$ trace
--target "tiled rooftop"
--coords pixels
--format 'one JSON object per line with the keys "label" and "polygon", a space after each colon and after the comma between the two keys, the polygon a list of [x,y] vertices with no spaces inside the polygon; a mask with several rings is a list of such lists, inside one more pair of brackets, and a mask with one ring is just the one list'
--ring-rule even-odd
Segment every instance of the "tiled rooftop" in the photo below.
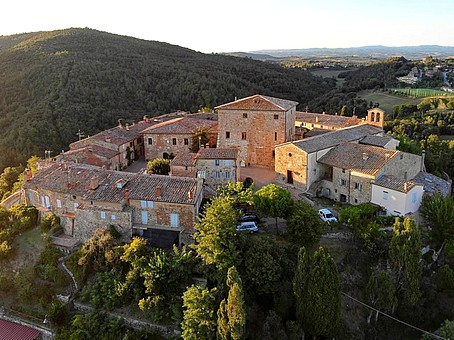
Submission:
{"label": "tiled rooftop", "polygon": [[244,98],[228,103],[217,106],[216,109],[230,109],[234,110],[239,109],[249,110],[272,111],[286,111],[298,105],[298,102],[283,99],[261,95],[254,95],[249,97]]}
{"label": "tiled rooftop", "polygon": [[415,182],[402,179],[399,179],[394,176],[390,175],[380,175],[382,176],[378,177],[374,183],[376,185],[405,193],[409,192],[412,189],[417,185]]}
{"label": "tiled rooftop", "polygon": [[78,149],[70,150],[58,156],[57,157],[58,161],[67,161],[71,162],[88,164],[98,166],[100,167],[105,166],[109,166],[110,162],[108,160],[118,155],[118,151],[113,150],[109,149],[96,145],[92,145],[84,147]]}
{"label": "tiled rooftop", "polygon": [[346,142],[339,145],[329,151],[318,160],[318,162],[334,167],[345,169],[369,175],[374,175],[392,158],[399,152],[397,151],[372,146]]}
{"label": "tiled rooftop", "polygon": [[34,340],[39,338],[41,334],[38,330],[16,323],[1,319],[0,320],[0,340]]}
{"label": "tiled rooftop", "polygon": [[152,134],[192,134],[193,131],[199,128],[206,129],[210,129],[217,128],[217,120],[198,118],[180,117],[182,118],[176,118],[168,121],[162,122],[147,128],[143,130],[143,133]]}
{"label": "tiled rooftop", "polygon": [[376,146],[383,147],[393,139],[392,137],[388,135],[380,136],[379,136],[370,135],[366,136],[362,139],[360,141],[361,144],[364,144]]}
{"label": "tiled rooftop", "polygon": [[236,149],[224,148],[201,148],[197,156],[198,159],[236,159],[238,156],[238,150]]}
{"label": "tiled rooftop", "polygon": [[362,119],[355,116],[353,117],[341,116],[337,115],[314,113],[296,111],[296,121],[299,121],[311,124],[312,123],[320,124],[325,125],[328,127],[342,128],[357,125],[362,123]]}
{"label": "tiled rooftop", "polygon": [[431,194],[439,193],[446,197],[449,194],[451,194],[451,183],[441,178],[429,173],[425,172],[420,172],[411,180],[418,184],[423,185],[424,191]]}
{"label": "tiled rooftop", "polygon": [[176,157],[172,159],[170,165],[173,166],[183,166],[194,167],[196,163],[197,155],[198,154],[192,153],[181,153],[176,156]]}
{"label": "tiled rooftop", "polygon": [[366,124],[360,125],[346,128],[303,139],[299,141],[291,142],[296,146],[306,152],[309,153],[333,147],[347,141],[354,141],[359,140],[369,135],[375,135],[383,133],[382,129],[378,127]]}
{"label": "tiled rooftop", "polygon": [[[202,185],[200,180],[189,178],[184,178],[156,175],[148,175],[106,170],[93,166],[82,164],[77,164],[65,163],[60,165],[56,164],[50,168],[40,171],[31,179],[24,184],[24,188],[29,189],[43,189],[55,192],[79,196],[85,200],[102,201],[118,203],[122,202],[125,197],[125,190],[129,189],[130,199],[139,200],[147,200],[176,203],[191,204],[195,204],[196,197]],[[118,188],[116,184],[120,180],[124,181],[124,188]],[[157,196],[158,188],[160,188],[161,195]],[[192,192],[192,198],[189,198],[188,192]]]}

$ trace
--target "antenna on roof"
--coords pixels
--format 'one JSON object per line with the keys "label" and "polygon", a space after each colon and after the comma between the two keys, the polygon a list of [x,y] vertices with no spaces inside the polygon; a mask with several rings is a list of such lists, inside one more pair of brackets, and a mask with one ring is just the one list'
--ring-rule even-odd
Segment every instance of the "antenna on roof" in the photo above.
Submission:
{"label": "antenna on roof", "polygon": [[75,134],[78,135],[79,139],[79,142],[84,136],[85,138],[85,134],[79,129],[77,133]]}

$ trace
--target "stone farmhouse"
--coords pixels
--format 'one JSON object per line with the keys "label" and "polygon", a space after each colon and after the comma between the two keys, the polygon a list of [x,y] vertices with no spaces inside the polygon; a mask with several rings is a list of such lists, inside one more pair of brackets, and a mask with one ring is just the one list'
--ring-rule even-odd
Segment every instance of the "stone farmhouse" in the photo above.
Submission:
{"label": "stone farmhouse", "polygon": [[23,192],[27,204],[37,206],[42,215],[52,212],[60,217],[64,233],[80,241],[88,239],[96,228],[113,226],[126,241],[133,235],[139,235],[147,239],[153,245],[167,247],[171,245],[190,242],[194,224],[202,201],[202,179],[138,174],[108,170],[85,164],[64,163],[58,164],[54,163],[25,182]]}
{"label": "stone farmhouse", "polygon": [[201,130],[205,130],[208,138],[208,147],[215,147],[217,139],[217,128],[218,124],[215,114],[205,115],[191,114],[156,124],[143,130],[142,133],[145,142],[144,146],[145,150],[145,160],[151,160],[157,158],[162,158],[167,159],[172,158],[178,154],[185,154],[189,153],[192,146],[194,131]]}
{"label": "stone farmhouse", "polygon": [[295,115],[297,102],[260,95],[255,95],[249,97],[233,101],[216,107],[218,114],[218,137],[217,146],[220,148],[234,148],[239,150],[239,156],[242,166],[250,165],[254,165],[273,168],[275,163],[275,146],[293,140],[295,132]]}
{"label": "stone farmhouse", "polygon": [[240,178],[240,167],[237,149],[209,148],[201,148],[197,154],[180,154],[172,160],[170,164],[171,169],[170,176],[198,177],[204,180],[204,184],[214,190],[219,186],[225,185],[229,182],[237,182]]}

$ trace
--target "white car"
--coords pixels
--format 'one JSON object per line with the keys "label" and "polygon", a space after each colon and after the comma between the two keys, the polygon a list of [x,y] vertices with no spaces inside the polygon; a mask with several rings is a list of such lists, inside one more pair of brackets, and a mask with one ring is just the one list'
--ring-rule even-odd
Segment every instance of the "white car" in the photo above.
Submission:
{"label": "white car", "polygon": [[325,222],[329,224],[332,223],[337,223],[338,221],[337,219],[332,213],[329,209],[324,208],[319,210],[319,215],[321,219]]}
{"label": "white car", "polygon": [[236,231],[241,232],[248,232],[252,234],[258,232],[258,227],[255,221],[249,221],[247,222],[243,222],[236,227]]}

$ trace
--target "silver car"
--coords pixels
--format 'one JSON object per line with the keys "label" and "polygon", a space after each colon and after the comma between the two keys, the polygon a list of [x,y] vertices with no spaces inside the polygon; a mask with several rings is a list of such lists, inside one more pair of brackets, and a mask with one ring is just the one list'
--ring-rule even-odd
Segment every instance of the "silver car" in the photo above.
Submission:
{"label": "silver car", "polygon": [[252,234],[258,232],[258,227],[255,221],[249,221],[247,222],[243,222],[239,225],[237,225],[236,230],[236,231],[241,232],[248,232]]}

